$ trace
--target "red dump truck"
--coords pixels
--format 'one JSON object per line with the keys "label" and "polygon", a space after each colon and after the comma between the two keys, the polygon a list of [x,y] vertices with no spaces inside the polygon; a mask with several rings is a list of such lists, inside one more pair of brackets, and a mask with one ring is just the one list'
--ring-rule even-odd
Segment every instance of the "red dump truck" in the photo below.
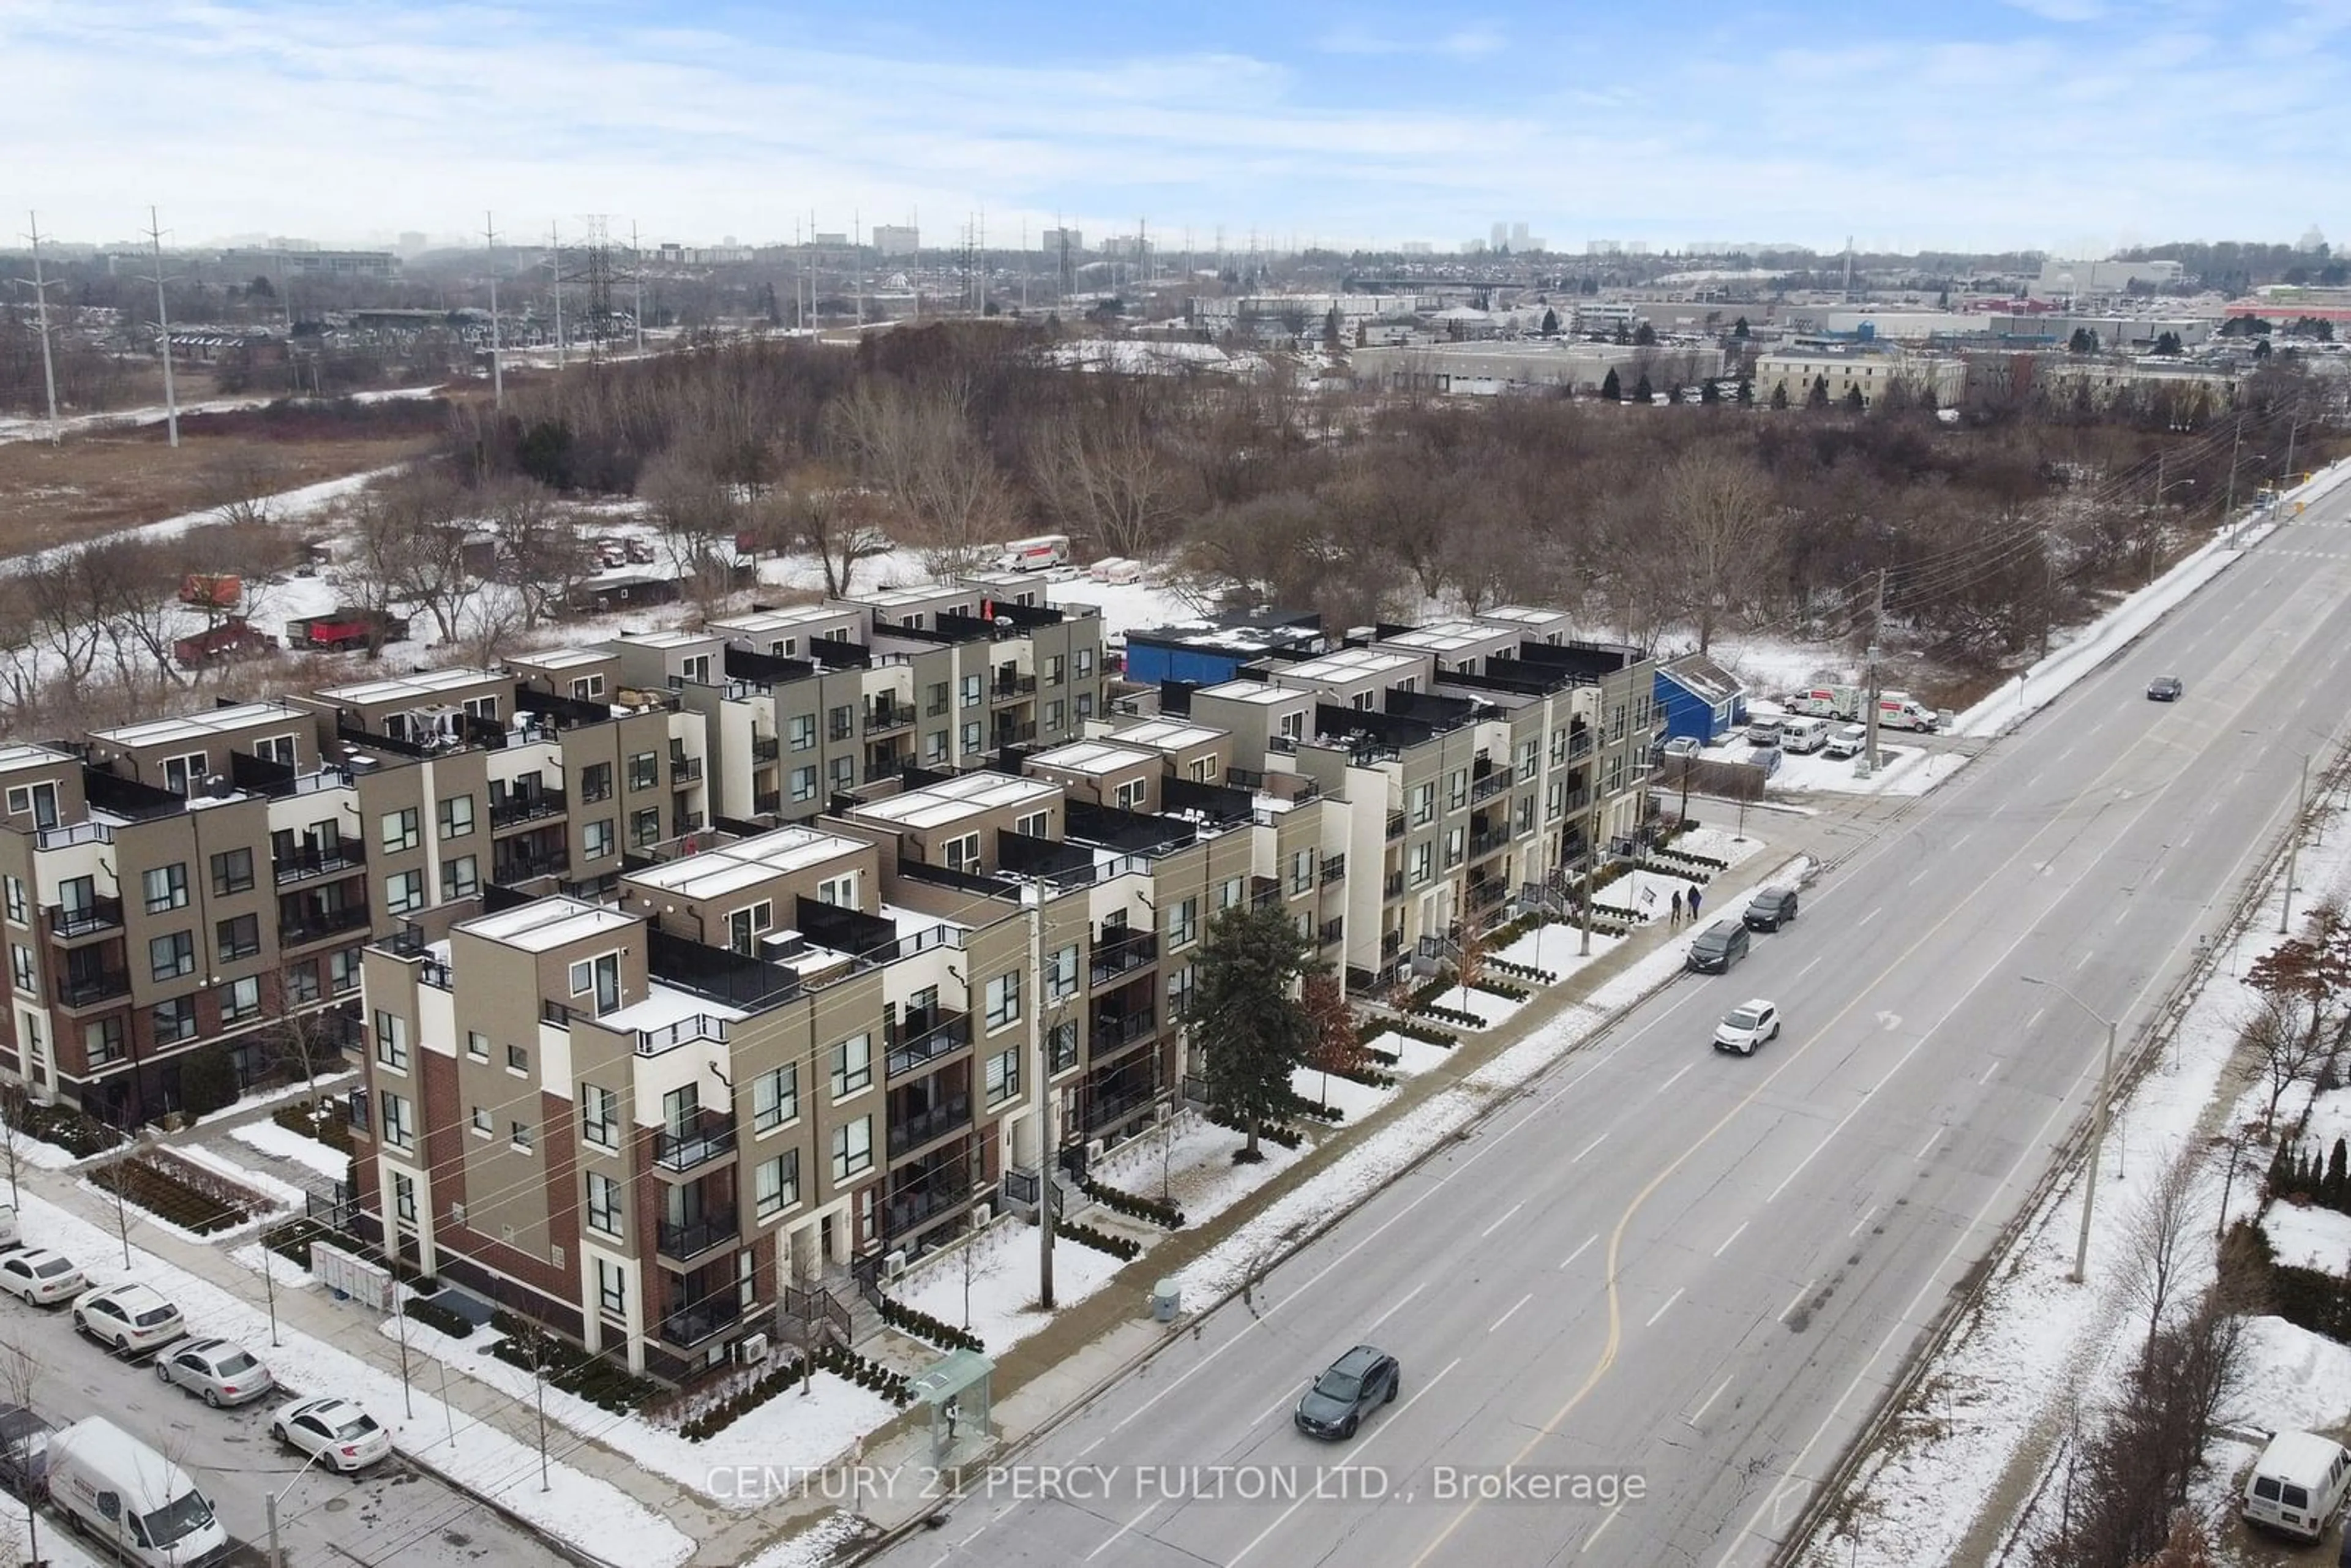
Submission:
{"label": "red dump truck", "polygon": [[260,631],[240,617],[232,617],[206,631],[178,639],[173,645],[174,660],[182,668],[194,670],[223,661],[266,655],[279,648],[279,640]]}
{"label": "red dump truck", "polygon": [[286,642],[292,647],[324,652],[350,652],[405,638],[410,625],[405,619],[384,612],[360,609],[340,609],[325,614],[291,619],[286,624]]}

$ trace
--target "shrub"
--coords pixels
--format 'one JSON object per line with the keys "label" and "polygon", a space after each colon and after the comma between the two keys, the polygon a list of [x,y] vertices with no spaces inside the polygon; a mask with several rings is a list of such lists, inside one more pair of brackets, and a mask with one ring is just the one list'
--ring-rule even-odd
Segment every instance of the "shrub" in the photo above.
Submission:
{"label": "shrub", "polygon": [[1517,977],[1542,986],[1556,985],[1558,977],[1551,971],[1505,959],[1489,957],[1485,960],[1486,967],[1499,973]]}
{"label": "shrub", "polygon": [[649,1379],[633,1375],[618,1363],[591,1354],[517,1314],[501,1308],[493,1313],[492,1325],[503,1337],[490,1348],[496,1357],[524,1371],[533,1370],[529,1346],[535,1341],[539,1344],[549,1384],[613,1414],[627,1415],[640,1411],[661,1394],[660,1386]]}
{"label": "shrub", "polygon": [[[1267,1123],[1259,1129],[1259,1136],[1264,1140],[1291,1150],[1299,1148],[1302,1142],[1301,1134],[1294,1129],[1277,1123]],[[1206,1113],[1207,1119],[1215,1124],[1238,1133],[1246,1133],[1248,1129],[1244,1124],[1218,1107],[1211,1106]]]}
{"label": "shrub", "polygon": [[1374,1033],[1383,1030],[1450,1050],[1458,1044],[1458,1036],[1407,1018],[1374,1027]]}
{"label": "shrub", "polygon": [[748,1378],[735,1388],[708,1402],[678,1426],[677,1431],[690,1442],[704,1442],[787,1390],[802,1376],[801,1364],[795,1359]]}
{"label": "shrub", "polygon": [[334,1244],[338,1239],[331,1231],[315,1220],[301,1218],[268,1230],[264,1238],[266,1245],[307,1271],[312,1267],[311,1244],[314,1239],[324,1239]]}
{"label": "shrub", "polygon": [[1401,1061],[1399,1053],[1365,1046],[1364,1055],[1367,1060],[1382,1068],[1394,1068]]}
{"label": "shrub", "polygon": [[272,1208],[268,1198],[225,1177],[191,1164],[158,1148],[122,1157],[103,1167],[96,1178],[102,1188],[172,1224],[198,1235],[211,1235],[235,1228]]}
{"label": "shrub", "polygon": [[1128,1192],[1087,1176],[1080,1181],[1080,1187],[1088,1197],[1122,1214],[1159,1225],[1170,1230],[1180,1228],[1186,1223],[1182,1211],[1174,1206]]}
{"label": "shrub", "polygon": [[1119,1237],[1081,1223],[1064,1220],[1056,1223],[1055,1231],[1057,1236],[1099,1250],[1123,1261],[1128,1261],[1140,1255],[1142,1249],[1139,1243],[1128,1238]]}
{"label": "shrub", "polygon": [[1441,1006],[1430,1005],[1416,1009],[1418,1015],[1455,1023],[1466,1029],[1481,1030],[1486,1027],[1485,1021],[1476,1014]]}
{"label": "shrub", "polygon": [[924,1339],[946,1349],[967,1349],[980,1353],[986,1348],[978,1336],[884,1295],[878,1300],[878,1312],[884,1322],[911,1335]]}
{"label": "shrub", "polygon": [[1532,992],[1524,988],[1491,979],[1479,981],[1473,988],[1487,994],[1498,996],[1512,1001],[1523,1002],[1531,998]]}
{"label": "shrub", "polygon": [[123,1133],[92,1117],[76,1106],[61,1103],[43,1104],[12,1096],[6,1117],[21,1135],[61,1147],[78,1158],[88,1158],[106,1152],[126,1142]]}
{"label": "shrub", "polygon": [[227,1044],[221,1042],[197,1049],[184,1057],[180,1075],[180,1095],[183,1108],[193,1121],[225,1109],[235,1103],[241,1090]]}
{"label": "shrub", "polygon": [[325,1144],[350,1156],[354,1152],[345,1103],[327,1095],[315,1100],[286,1103],[272,1109],[271,1117],[277,1126]]}
{"label": "shrub", "polygon": [[910,1380],[853,1350],[844,1349],[827,1342],[819,1346],[812,1356],[816,1366],[883,1395],[902,1406],[913,1402]]}
{"label": "shrub", "polygon": [[402,1305],[405,1315],[451,1338],[463,1339],[470,1337],[475,1325],[464,1315],[431,1299],[410,1299]]}

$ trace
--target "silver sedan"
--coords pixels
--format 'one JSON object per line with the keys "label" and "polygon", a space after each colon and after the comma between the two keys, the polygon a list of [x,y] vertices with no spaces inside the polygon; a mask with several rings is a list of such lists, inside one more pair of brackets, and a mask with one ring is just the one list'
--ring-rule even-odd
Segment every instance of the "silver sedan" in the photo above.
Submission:
{"label": "silver sedan", "polygon": [[244,1404],[265,1396],[276,1386],[271,1370],[248,1350],[235,1343],[219,1337],[190,1340],[159,1356],[154,1364],[158,1378],[200,1396],[214,1408]]}

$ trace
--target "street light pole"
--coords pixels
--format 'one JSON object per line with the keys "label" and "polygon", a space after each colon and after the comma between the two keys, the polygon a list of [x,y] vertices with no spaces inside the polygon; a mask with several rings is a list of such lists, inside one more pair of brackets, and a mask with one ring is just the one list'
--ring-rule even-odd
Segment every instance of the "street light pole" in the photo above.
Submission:
{"label": "street light pole", "polygon": [[279,1540],[277,1511],[279,1503],[313,1465],[329,1450],[322,1448],[313,1452],[304,1465],[298,1469],[284,1488],[275,1493],[266,1494],[266,1516],[267,1534],[267,1548],[265,1568],[283,1568]]}
{"label": "street light pole", "polygon": [[2118,1028],[2118,1022],[2097,1012],[2067,988],[2056,982],[2031,976],[2022,976],[2024,982],[2057,990],[2095,1020],[2104,1025],[2105,1032],[2099,1086],[2087,1162],[2082,1218],[2071,1282],[2081,1283],[2086,1280],[2086,1260],[2105,1140],[2110,1111]]}
{"label": "street light pole", "polygon": [[2296,851],[2306,811],[2308,754],[2304,754],[2302,759],[2297,795],[2297,808],[2289,839],[2282,898],[2279,934],[2288,934],[2296,866]]}

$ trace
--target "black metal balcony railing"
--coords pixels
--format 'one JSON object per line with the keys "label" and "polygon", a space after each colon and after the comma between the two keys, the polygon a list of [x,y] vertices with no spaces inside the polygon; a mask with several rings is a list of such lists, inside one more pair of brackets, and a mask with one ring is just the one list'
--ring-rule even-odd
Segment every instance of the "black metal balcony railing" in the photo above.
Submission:
{"label": "black metal balcony railing", "polygon": [[1149,1083],[1135,1083],[1090,1094],[1085,1109],[1084,1121],[1086,1132],[1092,1134],[1127,1119],[1156,1098],[1156,1090]]}
{"label": "black metal balcony railing", "polygon": [[971,1109],[968,1096],[958,1095],[913,1117],[892,1117],[887,1142],[890,1155],[894,1158],[969,1124]]}
{"label": "black metal balcony railing", "polygon": [[998,747],[1023,745],[1034,740],[1038,734],[1038,725],[1033,721],[1025,721],[1016,724],[998,723],[992,731],[993,744]]}
{"label": "black metal balcony railing", "polygon": [[47,914],[53,936],[68,941],[102,932],[120,928],[123,923],[123,905],[119,898],[97,897],[88,903],[48,906]]}
{"label": "black metal balcony railing", "polygon": [[1336,919],[1322,923],[1320,928],[1319,943],[1322,946],[1329,946],[1338,943],[1343,936],[1343,921]]}
{"label": "black metal balcony railing", "polygon": [[540,1015],[541,1022],[560,1029],[569,1030],[572,1017],[572,1010],[565,1004],[543,998]]}
{"label": "black metal balcony railing", "polygon": [[1152,1033],[1155,1027],[1155,1009],[1146,1009],[1134,1014],[1099,1014],[1092,1020],[1092,1050],[1098,1056],[1121,1048]]}
{"label": "black metal balcony railing", "polygon": [[1404,838],[1406,829],[1406,817],[1404,811],[1392,811],[1386,816],[1385,837],[1389,841]]}
{"label": "black metal balcony railing", "polygon": [[1383,933],[1380,946],[1382,958],[1391,957],[1400,951],[1403,942],[1403,933],[1399,930],[1389,930]]}
{"label": "black metal balcony railing", "polygon": [[936,1061],[967,1046],[972,1039],[968,1014],[952,1013],[887,1050],[885,1056],[885,1077],[893,1080]]}
{"label": "black metal balcony railing", "polygon": [[884,1224],[887,1236],[895,1239],[946,1211],[970,1202],[970,1196],[951,1183],[933,1183],[888,1198],[884,1205]]}
{"label": "black metal balcony railing", "polygon": [[1475,910],[1489,908],[1501,902],[1508,896],[1509,884],[1498,879],[1485,882],[1474,882],[1468,884],[1467,891],[1467,901],[1469,908]]}
{"label": "black metal balcony railing", "polygon": [[1473,780],[1470,794],[1471,803],[1485,800],[1510,788],[1513,779],[1513,769],[1504,768],[1495,769],[1485,776]]}
{"label": "black metal balcony railing", "polygon": [[342,874],[365,868],[364,842],[355,839],[341,840],[330,846],[303,848],[273,862],[276,884],[283,885],[323,876]]}
{"label": "black metal balcony railing", "polygon": [[762,815],[778,811],[782,802],[781,792],[777,789],[755,793],[753,800],[753,811],[755,815]]}
{"label": "black metal balcony railing", "polygon": [[1012,700],[1036,692],[1039,685],[1037,677],[1033,674],[1008,678],[999,676],[992,683],[993,700],[1001,701]]}
{"label": "black metal balcony railing", "polygon": [[718,1247],[737,1241],[739,1235],[736,1212],[732,1208],[707,1214],[696,1219],[682,1222],[663,1221],[657,1226],[658,1251],[662,1256],[684,1263]]}
{"label": "black metal balcony railing", "polygon": [[772,737],[755,737],[752,742],[751,751],[754,763],[777,761],[780,753],[780,744],[778,738]]}
{"label": "black metal balcony railing", "polygon": [[1343,881],[1345,873],[1346,857],[1341,854],[1325,860],[1322,862],[1321,881],[1325,885]]}
{"label": "black metal balcony railing", "polygon": [[339,909],[308,912],[293,921],[280,920],[279,938],[281,946],[300,946],[343,935],[368,926],[371,918],[365,905],[348,905]]}
{"label": "black metal balcony railing", "polygon": [[690,1348],[707,1341],[733,1326],[739,1318],[739,1311],[731,1301],[692,1307],[662,1318],[659,1332],[663,1342],[680,1348]]}
{"label": "black metal balcony railing", "polygon": [[1391,899],[1401,896],[1405,890],[1405,873],[1400,869],[1387,873],[1383,882],[1383,897]]}
{"label": "black metal balcony railing", "polygon": [[893,757],[885,759],[869,762],[862,772],[862,782],[871,784],[896,778],[900,775],[904,766],[912,760],[911,757]]}
{"label": "black metal balcony railing", "polygon": [[128,971],[115,970],[91,975],[64,977],[59,988],[59,999],[63,1005],[74,1008],[87,1007],[129,995],[131,987]]}
{"label": "black metal balcony railing", "polygon": [[501,854],[494,859],[493,881],[508,885],[547,876],[561,876],[569,871],[569,851],[531,853],[524,852]]}
{"label": "black metal balcony railing", "polygon": [[891,733],[913,727],[916,720],[915,709],[910,706],[877,706],[867,709],[864,724],[865,733],[870,737]]}
{"label": "black metal balcony railing", "polygon": [[696,811],[682,811],[674,813],[671,827],[672,837],[679,837],[700,831],[704,824],[705,819],[703,813]]}
{"label": "black metal balcony railing", "polygon": [[566,792],[559,789],[540,789],[511,796],[492,805],[489,815],[493,830],[502,829],[560,814],[568,808]]}
{"label": "black metal balcony railing", "polygon": [[660,1170],[680,1172],[698,1167],[734,1151],[737,1142],[737,1124],[733,1115],[705,1110],[693,1122],[678,1128],[664,1127],[656,1132],[653,1163]]}
{"label": "black metal balcony railing", "polygon": [[1144,933],[1118,941],[1097,945],[1092,948],[1090,973],[1091,982],[1098,988],[1155,960],[1159,950],[1155,933]]}
{"label": "black metal balcony railing", "polygon": [[705,774],[705,761],[701,757],[688,758],[672,758],[670,765],[670,779],[673,786],[686,784],[702,779]]}

